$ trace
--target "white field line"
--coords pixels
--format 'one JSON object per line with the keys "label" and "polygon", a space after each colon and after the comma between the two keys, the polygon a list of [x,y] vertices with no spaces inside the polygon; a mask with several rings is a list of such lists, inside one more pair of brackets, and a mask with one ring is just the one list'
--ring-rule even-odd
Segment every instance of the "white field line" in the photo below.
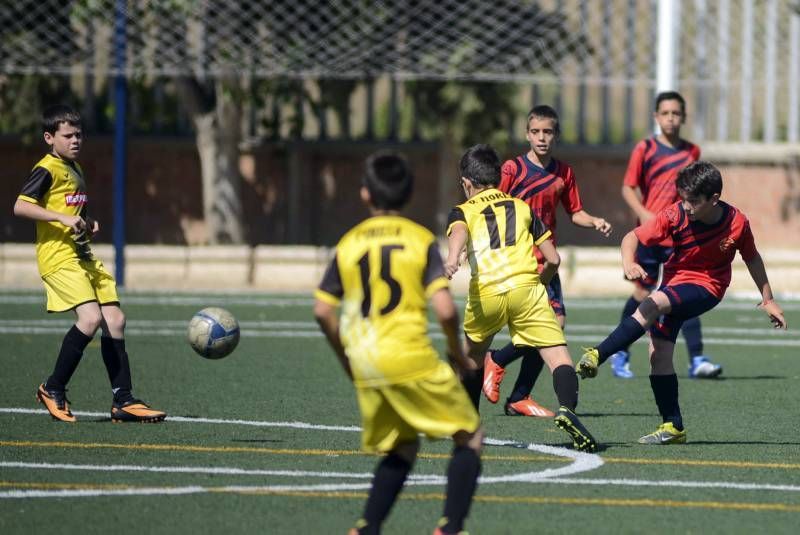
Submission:
{"label": "white field line", "polygon": [[[122,304],[177,306],[229,306],[233,305],[252,306],[266,306],[283,308],[290,307],[311,307],[314,302],[313,298],[299,295],[291,296],[229,294],[203,294],[175,295],[129,294],[121,293]],[[605,299],[593,298],[595,299],[566,300],[566,309],[616,310],[621,311],[626,299],[612,298]],[[741,297],[732,294],[715,309],[730,310],[754,310],[759,299],[756,295],[744,294]],[[45,306],[44,293],[8,293],[0,292],[0,304],[38,304]],[[800,311],[800,295],[779,295],[777,299],[785,311]],[[464,298],[456,298],[457,303],[463,307]]]}
{"label": "white field line", "polygon": [[[710,345],[778,347],[800,347],[800,338],[796,337],[796,331],[782,331],[766,328],[704,327],[705,334],[736,335],[743,338],[722,338],[704,337],[703,342]],[[312,322],[292,321],[269,322],[241,322],[243,338],[322,338],[322,334]],[[68,320],[48,320],[0,320],[0,334],[62,334],[72,323]],[[143,320],[131,320],[124,332],[130,336],[151,336],[182,337],[186,335],[185,322],[171,320],[163,322]],[[567,325],[568,342],[595,343],[600,341],[613,329],[613,325]],[[439,330],[433,330],[429,333],[432,339],[440,340],[445,337]],[[495,336],[495,340],[510,340],[507,332],[503,331]],[[647,344],[647,337],[642,337],[636,343]],[[575,332],[593,333],[595,334],[570,334]]]}
{"label": "white field line", "polygon": [[[481,478],[480,483],[484,484],[510,482],[532,482],[544,480],[550,477],[561,477],[591,471],[605,464],[599,455],[580,452],[557,447],[535,444],[526,444],[515,441],[501,440],[486,438],[484,443],[488,445],[516,447],[572,459],[573,463],[554,469],[547,469],[539,471]],[[295,422],[275,422],[178,417],[167,417],[168,422],[199,423],[210,423],[220,425],[246,425],[264,427],[284,427],[316,430],[359,431],[357,426],[333,426]],[[369,489],[371,483],[339,483],[319,485],[285,485],[258,487],[230,487],[221,489],[200,487],[207,491],[238,492],[289,491],[324,491]],[[0,498],[51,497],[70,497],[69,490],[49,491],[8,491],[0,492]],[[440,486],[446,483],[446,479],[440,475],[416,475],[409,480],[410,485],[435,485]],[[41,409],[0,408],[0,413],[39,414],[47,411]],[[81,469],[69,468],[77,465],[46,465],[39,463],[39,468]],[[168,471],[166,467],[149,467],[137,467],[136,471]],[[108,413],[86,412],[74,412],[79,416],[106,416]],[[75,497],[103,495],[105,494],[85,494],[86,490],[76,490]],[[361,474],[349,474],[343,477],[350,478],[354,477],[361,478]],[[11,467],[9,463],[3,462],[0,466]],[[207,470],[225,470],[211,467]],[[106,492],[119,492],[117,489]],[[176,471],[186,467],[177,467]],[[148,494],[153,489],[146,489]]]}

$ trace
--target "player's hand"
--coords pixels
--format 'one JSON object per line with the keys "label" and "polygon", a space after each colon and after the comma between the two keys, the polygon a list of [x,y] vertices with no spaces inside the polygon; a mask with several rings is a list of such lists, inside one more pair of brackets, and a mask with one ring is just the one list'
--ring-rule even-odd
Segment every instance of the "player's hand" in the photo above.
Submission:
{"label": "player's hand", "polygon": [[593,222],[594,228],[601,233],[606,237],[610,236],[612,229],[612,225],[603,218],[595,218]]}
{"label": "player's hand", "polygon": [[778,304],[773,300],[769,300],[758,304],[757,307],[763,310],[768,316],[775,329],[782,329],[786,330],[788,327],[782,310]]}
{"label": "player's hand", "polygon": [[59,221],[66,226],[71,228],[74,234],[79,234],[87,228],[85,220],[79,216],[74,216],[62,214]]}
{"label": "player's hand", "polygon": [[444,262],[444,272],[448,279],[451,279],[454,274],[458,271],[459,265],[457,261],[453,262],[448,259],[448,260]]}
{"label": "player's hand", "polygon": [[627,280],[637,280],[644,279],[647,275],[646,271],[637,263],[634,262],[628,265],[623,264],[624,275]]}

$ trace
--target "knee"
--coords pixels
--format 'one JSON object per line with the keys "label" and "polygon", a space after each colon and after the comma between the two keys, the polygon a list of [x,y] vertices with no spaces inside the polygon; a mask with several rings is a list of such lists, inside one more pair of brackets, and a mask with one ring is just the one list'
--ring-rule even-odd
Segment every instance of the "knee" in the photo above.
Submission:
{"label": "knee", "polygon": [[484,437],[484,433],[482,427],[479,427],[475,432],[469,433],[465,431],[460,431],[453,436],[454,444],[457,447],[467,447],[473,450],[477,453],[480,453]]}
{"label": "knee", "polygon": [[103,317],[99,310],[83,310],[78,317],[78,322],[80,325],[82,331],[86,333],[95,333],[102,323]]}
{"label": "knee", "polygon": [[415,461],[417,454],[419,450],[419,442],[418,440],[414,442],[403,443],[396,446],[392,452],[400,457],[408,463],[413,465]]}
{"label": "knee", "polygon": [[105,307],[109,310],[103,309],[103,319],[110,330],[117,332],[124,330],[126,323],[126,318],[122,310],[117,307]]}
{"label": "knee", "polygon": [[664,313],[668,312],[668,308],[661,304],[652,295],[645,298],[641,303],[638,308],[639,313],[649,322],[654,320]]}

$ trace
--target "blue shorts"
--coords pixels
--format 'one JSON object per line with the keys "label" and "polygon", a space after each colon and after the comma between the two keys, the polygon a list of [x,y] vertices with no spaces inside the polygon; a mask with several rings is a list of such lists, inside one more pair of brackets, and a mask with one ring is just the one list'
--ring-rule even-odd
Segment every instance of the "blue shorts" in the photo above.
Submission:
{"label": "blue shorts", "polygon": [[546,286],[547,295],[548,295],[549,302],[554,311],[557,316],[566,316],[563,294],[560,279],[557,272]]}
{"label": "blue shorts", "polygon": [[716,306],[721,301],[703,287],[695,284],[687,283],[673,286],[661,286],[658,290],[666,294],[671,304],[671,313],[661,316],[650,328],[650,337],[656,337],[670,341],[674,343],[684,321],[701,315]]}
{"label": "blue shorts", "polygon": [[658,281],[660,268],[672,254],[674,248],[661,246],[645,246],[639,242],[635,255],[635,261],[646,271],[647,277],[635,281],[636,284],[646,290],[651,291],[655,288]]}

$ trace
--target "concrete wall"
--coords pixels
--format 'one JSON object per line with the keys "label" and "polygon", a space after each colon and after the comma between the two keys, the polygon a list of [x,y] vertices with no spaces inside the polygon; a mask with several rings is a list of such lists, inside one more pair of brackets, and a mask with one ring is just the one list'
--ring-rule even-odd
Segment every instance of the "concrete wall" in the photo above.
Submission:
{"label": "concrete wall", "polygon": [[[320,280],[332,254],[331,248],[306,246],[197,246],[128,246],[126,252],[128,289],[158,289],[166,291],[195,290],[235,290],[312,292]],[[568,246],[560,248],[563,262],[559,271],[566,296],[622,296],[630,293],[631,285],[623,279],[618,247],[579,247]],[[36,267],[34,246],[30,244],[0,244],[0,289],[41,289],[41,281]],[[800,250],[766,249],[761,251],[774,291],[800,293]],[[731,291],[755,291],[754,285],[743,262],[736,260]],[[114,270],[114,250],[108,245],[94,246],[95,253],[113,274]],[[465,294],[469,276],[468,268],[462,268],[451,283],[457,294]]]}

